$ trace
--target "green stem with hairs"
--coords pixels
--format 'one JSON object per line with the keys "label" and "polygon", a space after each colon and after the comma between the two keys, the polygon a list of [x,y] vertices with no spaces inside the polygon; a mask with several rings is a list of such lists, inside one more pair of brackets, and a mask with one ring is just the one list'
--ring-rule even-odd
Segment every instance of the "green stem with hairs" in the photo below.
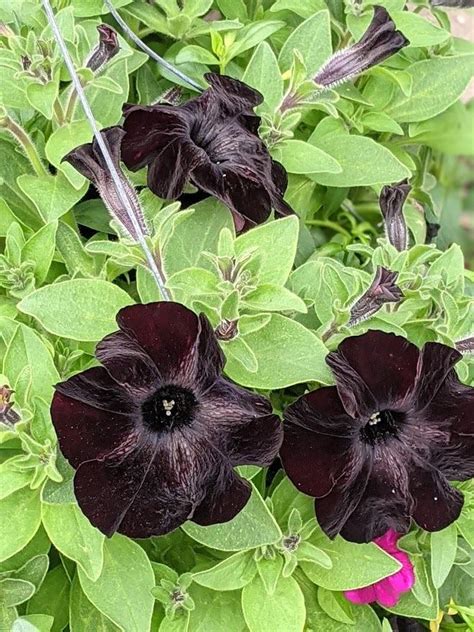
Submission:
{"label": "green stem with hairs", "polygon": [[0,126],[10,132],[20,145],[31,164],[37,176],[41,176],[50,175],[43,164],[35,146],[31,139],[25,130],[12,119],[8,115],[2,119]]}

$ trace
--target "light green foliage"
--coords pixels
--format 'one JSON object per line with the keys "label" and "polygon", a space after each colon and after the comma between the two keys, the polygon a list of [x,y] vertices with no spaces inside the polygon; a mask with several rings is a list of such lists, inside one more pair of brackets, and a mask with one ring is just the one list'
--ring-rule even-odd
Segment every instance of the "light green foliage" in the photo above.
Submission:
{"label": "light green foliage", "polygon": [[[56,383],[96,365],[95,344],[117,328],[116,312],[129,305],[163,300],[141,246],[123,233],[89,181],[63,158],[72,150],[92,140],[92,133],[38,0],[3,0],[0,4],[0,384],[0,570],[0,629],[10,632],[330,632],[390,632],[392,614],[417,619],[427,629],[438,621],[440,631],[474,629],[474,491],[472,480],[454,484],[465,497],[460,518],[440,532],[428,533],[413,525],[398,543],[413,563],[416,584],[391,608],[353,605],[343,593],[391,577],[401,565],[374,543],[357,544],[324,535],[315,518],[314,499],[298,491],[281,469],[247,465],[235,469],[253,488],[248,504],[230,521],[203,527],[190,519],[170,534],[137,541],[119,534],[107,539],[84,515],[74,493],[74,469],[62,454],[49,412]],[[245,105],[235,116],[261,137],[272,158],[289,174],[274,181],[296,213],[282,219],[272,209],[266,221],[237,232],[232,211],[188,180],[180,200],[161,200],[147,186],[147,168],[124,174],[136,188],[147,228],[146,241],[172,299],[208,317],[225,358],[224,378],[267,397],[278,416],[302,393],[335,383],[325,358],[344,338],[375,329],[405,337],[420,347],[429,340],[453,347],[472,335],[474,281],[472,239],[472,158],[474,154],[474,106],[462,97],[473,71],[474,45],[452,35],[447,11],[420,1],[386,0],[381,3],[411,44],[398,53],[327,91],[312,80],[331,55],[360,41],[372,18],[374,1],[296,0],[112,0],[125,22],[155,51],[205,89],[207,71],[242,80],[263,95],[254,115]],[[181,104],[198,95],[196,90],[144,54],[119,28],[102,0],[54,0],[53,9],[99,128],[120,124],[125,104],[156,105],[171,88],[181,86]],[[408,179],[412,189],[402,211],[409,231],[408,249],[399,252],[388,242],[379,203],[380,188]],[[371,285],[379,265],[395,273],[403,298],[352,324],[350,311]],[[85,65],[97,42],[100,23],[117,28],[119,51],[96,73]],[[219,126],[217,139],[228,153],[226,166],[250,164],[253,155],[238,156],[237,140]],[[474,385],[473,357],[465,354],[455,369],[462,383]],[[235,95],[219,105],[233,111]],[[442,224],[438,237],[430,238],[434,224]],[[194,127],[187,140],[196,143]]]}

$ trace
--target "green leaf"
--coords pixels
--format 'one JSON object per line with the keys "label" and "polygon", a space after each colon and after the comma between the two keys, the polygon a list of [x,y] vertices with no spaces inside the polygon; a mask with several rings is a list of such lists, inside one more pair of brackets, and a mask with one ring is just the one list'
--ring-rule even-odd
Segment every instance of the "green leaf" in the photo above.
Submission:
{"label": "green leaf", "polygon": [[347,625],[354,625],[355,622],[351,610],[352,610],[350,602],[346,599],[342,593],[331,591],[321,587],[318,587],[318,600],[321,607],[329,616],[335,620]]}
{"label": "green leaf", "polygon": [[332,569],[332,561],[328,554],[321,549],[308,542],[301,542],[298,546],[296,553],[298,561],[302,562],[304,561],[319,565],[326,569]]}
{"label": "green leaf", "polygon": [[44,117],[50,120],[53,118],[53,107],[59,92],[59,84],[57,80],[50,80],[46,84],[36,83],[38,82],[30,83],[26,88],[26,95],[28,100],[32,107],[39,111]]}
{"label": "green leaf", "polygon": [[0,500],[8,496],[18,490],[26,486],[31,481],[32,475],[30,471],[15,469],[8,460],[5,462],[0,464],[0,479],[2,483],[0,487]]}
{"label": "green leaf", "polygon": [[102,572],[99,578],[94,582],[86,576],[83,570],[79,566],[79,577],[82,589],[94,606],[117,625],[130,632],[142,632],[149,629],[154,605],[154,598],[151,591],[155,584],[153,571],[149,560],[143,549],[137,544],[128,538],[115,534],[112,538],[104,542],[104,563]]}
{"label": "green leaf", "polygon": [[277,553],[274,557],[268,558],[264,556],[258,560],[257,565],[258,573],[268,595],[274,595],[282,572],[284,561],[283,556]]}
{"label": "green leaf", "polygon": [[[122,107],[125,101],[129,91],[128,71],[126,59],[119,59],[118,57],[111,63],[106,65],[105,70],[105,77],[111,79],[120,90],[120,92],[107,90],[104,90],[103,82],[93,80],[85,89],[94,116],[100,127],[107,127],[115,124],[119,122],[122,116]],[[76,108],[75,115],[79,121],[83,122],[83,114],[81,108]],[[102,75],[100,79],[105,78]]]}
{"label": "green leaf", "polygon": [[355,135],[343,134],[332,134],[319,138],[317,128],[308,141],[329,154],[342,166],[342,172],[337,174],[326,173],[307,176],[321,184],[336,187],[343,187],[364,186],[397,182],[411,176],[411,172],[385,147],[370,138]]}
{"label": "green leaf", "polygon": [[264,104],[268,106],[271,111],[276,110],[283,97],[283,81],[276,57],[270,45],[266,41],[262,41],[255,50],[248,64],[241,80],[259,91],[264,96]]}
{"label": "green leaf", "polygon": [[282,162],[288,172],[298,174],[325,173],[332,173],[337,174],[342,172],[341,164],[328,153],[307,142],[300,140],[286,140],[275,148],[272,153],[275,159]]}
{"label": "green leaf", "polygon": [[284,287],[268,284],[264,284],[245,295],[242,300],[242,305],[258,311],[292,311],[304,313],[307,311],[304,301]]}
{"label": "green leaf", "polygon": [[323,64],[330,56],[332,52],[330,21],[330,15],[328,10],[320,11],[309,17],[296,28],[293,30],[281,49],[278,60],[282,71],[286,71],[290,69],[293,59],[293,51],[296,50],[301,54],[308,72],[308,77],[312,76]]}
{"label": "green leaf", "polygon": [[69,598],[70,584],[69,579],[62,565],[60,564],[48,572],[40,589],[29,601],[27,607],[27,611],[28,615],[35,614],[46,614],[54,617],[54,622],[52,628],[52,632],[61,632],[67,625],[69,618]]}
{"label": "green leaf", "polygon": [[251,581],[257,571],[253,557],[253,550],[244,550],[234,554],[208,569],[193,574],[193,580],[199,584],[213,590],[219,591],[236,590],[241,588]]}
{"label": "green leaf", "polygon": [[194,212],[187,214],[183,219],[179,217],[179,213],[174,217],[175,228],[165,245],[163,251],[163,267],[167,278],[177,272],[186,268],[201,267],[212,270],[212,265],[202,253],[207,251],[217,253],[217,247],[220,231],[225,227],[233,232],[234,228],[231,214],[223,204],[216,200],[210,198],[195,205]]}
{"label": "green leaf", "polygon": [[[109,10],[103,1],[104,0],[81,0],[80,2],[73,5],[75,17],[89,17],[101,15],[109,13]],[[116,9],[130,4],[133,0],[112,0],[112,4]]]}
{"label": "green leaf", "polygon": [[[309,381],[314,381],[326,384],[331,383],[332,378],[324,359],[327,354],[327,349],[320,339],[298,322],[278,314],[273,314],[267,325],[242,337],[257,358],[258,368],[257,372],[249,372],[231,356],[227,357],[226,372],[229,377],[241,385],[264,389],[275,389]],[[291,348],[291,355],[287,352]]]}
{"label": "green leaf", "polygon": [[55,248],[55,239],[57,228],[57,222],[51,222],[43,227],[28,240],[22,250],[22,261],[32,261],[35,265],[34,273],[38,285],[41,285],[45,280],[54,256]]}
{"label": "green leaf", "polygon": [[227,52],[227,59],[230,60],[244,52],[254,47],[262,41],[267,39],[274,33],[283,27],[285,23],[281,21],[269,20],[261,20],[250,24],[239,30],[235,41],[230,47]]}
{"label": "green leaf", "polygon": [[[36,332],[25,325],[19,324],[6,352],[4,360],[3,371],[17,390],[17,396],[24,402],[27,395],[32,396],[37,395],[47,399],[51,396],[54,386],[60,379],[49,350],[41,338]],[[26,367],[31,380],[31,392],[23,392],[23,387],[16,382],[24,373]]]}
{"label": "green leaf", "polygon": [[21,604],[31,598],[35,591],[35,587],[31,582],[7,577],[8,578],[0,579],[0,593],[3,604],[7,607],[13,607]]}
{"label": "green leaf", "polygon": [[41,526],[40,527],[32,538],[19,552],[0,563],[0,572],[17,571],[29,563],[32,558],[45,555],[49,552],[50,544],[47,534]]}
{"label": "green leaf", "polygon": [[474,155],[474,126],[473,122],[474,108],[468,108],[462,102],[457,102],[434,118],[409,125],[409,134],[412,141],[417,144],[424,144],[440,152],[452,155]]}
{"label": "green leaf", "polygon": [[253,488],[251,497],[243,510],[230,521],[206,527],[202,527],[191,522],[185,523],[182,527],[185,532],[196,541],[209,547],[224,551],[235,551],[251,549],[268,544],[275,544],[281,538],[281,531],[256,488]]}
{"label": "green leaf", "polygon": [[[93,134],[88,122],[83,120],[70,122],[67,126],[60,127],[53,132],[46,143],[45,148],[46,156],[50,163],[63,173],[75,189],[82,189],[86,180],[73,166],[66,162],[62,162],[63,157],[73,149],[83,144],[91,141]],[[83,195],[83,190],[81,196]]]}
{"label": "green leaf", "polygon": [[398,571],[402,567],[396,560],[374,544],[357,544],[351,543],[338,536],[335,540],[331,541],[323,534],[319,532],[316,537],[312,537],[312,542],[329,556],[332,562],[332,569],[326,569],[319,565],[305,562],[301,562],[301,567],[312,582],[329,590],[350,590],[363,587],[371,584]]}
{"label": "green leaf", "polygon": [[411,11],[392,11],[391,16],[395,23],[397,29],[401,31],[410,42],[410,47],[425,47],[434,46],[446,41],[450,36],[449,32],[436,26],[420,15]]}
{"label": "green leaf", "polygon": [[91,525],[89,521],[82,513],[78,506],[74,504],[42,504],[42,511],[43,525],[54,546],[67,557],[77,562],[84,572],[92,581],[96,581],[101,573],[103,565],[103,555],[104,535]]}
{"label": "green leaf", "polygon": [[275,12],[287,10],[291,11],[304,18],[308,18],[319,10],[327,8],[325,0],[276,0],[270,8],[270,12]]}
{"label": "green leaf", "polygon": [[70,624],[71,632],[120,632],[123,628],[118,627],[92,604],[86,596],[81,587],[77,573],[72,581],[70,599]]}
{"label": "green leaf", "polygon": [[232,20],[236,19],[241,21],[243,23],[248,19],[247,10],[244,0],[217,0],[217,5],[222,13],[227,19]]}
{"label": "green leaf", "polygon": [[49,557],[45,554],[40,554],[28,560],[22,567],[10,574],[10,577],[29,582],[33,585],[35,590],[38,590],[42,584],[49,566]]}
{"label": "green leaf", "polygon": [[74,493],[73,484],[74,470],[62,455],[61,453],[58,453],[56,459],[56,466],[63,480],[59,483],[55,482],[50,479],[47,480],[42,490],[42,502],[49,504],[74,504],[76,500]]}
{"label": "green leaf", "polygon": [[46,286],[34,292],[21,301],[18,305],[19,310],[36,318],[46,330],[56,335],[80,341],[97,341],[117,329],[115,318],[118,310],[134,302],[126,292],[115,285],[99,279],[74,279]]}
{"label": "green leaf", "polygon": [[181,49],[175,59],[175,63],[180,64],[190,62],[198,63],[206,65],[214,65],[219,64],[219,60],[209,51],[206,49],[196,45],[188,45]]}
{"label": "green leaf", "polygon": [[454,563],[457,547],[457,529],[455,524],[451,524],[443,530],[432,533],[430,537],[431,545],[431,571],[433,583],[436,589],[441,587],[448,575]]}
{"label": "green leaf", "polygon": [[60,172],[56,175],[51,175],[39,176],[28,174],[21,175],[17,180],[18,185],[23,192],[34,204],[46,224],[52,222],[66,213],[82,198],[89,185],[85,183],[78,188],[73,187],[67,178]]}
{"label": "green leaf", "polygon": [[[220,592],[208,589],[194,583],[189,589],[189,593],[195,603],[195,607],[190,613],[188,632],[247,632],[247,630],[242,612],[240,591],[230,591]],[[182,627],[181,630],[174,630],[171,632],[183,632]],[[162,627],[159,632],[163,632]]]}
{"label": "green leaf", "polygon": [[411,95],[406,96],[400,88],[396,88],[394,95],[385,111],[390,116],[399,122],[410,122],[421,121],[431,118],[444,111],[456,101],[464,91],[471,78],[474,55],[462,55],[450,57],[437,57],[417,62],[410,66],[406,71],[413,80]]}
{"label": "green leaf", "polygon": [[33,615],[25,615],[16,619],[13,623],[10,632],[51,632],[54,620],[52,616],[44,614],[35,614]]}
{"label": "green leaf", "polygon": [[269,595],[259,575],[257,575],[252,582],[243,588],[242,595],[242,604],[245,620],[251,632],[301,632],[304,626],[306,615],[305,605],[303,595],[296,580],[291,577],[286,578],[280,577],[273,595]]}
{"label": "green leaf", "polygon": [[41,522],[41,508],[39,495],[37,490],[32,490],[28,487],[23,487],[0,501],[0,532],[2,536],[0,540],[0,561],[5,560],[14,555],[24,547],[33,537],[38,529]]}
{"label": "green leaf", "polygon": [[237,257],[248,251],[258,252],[258,257],[254,257],[245,267],[257,277],[259,284],[265,284],[284,285],[292,268],[298,243],[299,225],[297,217],[292,216],[259,226],[240,235],[235,241],[235,249]]}

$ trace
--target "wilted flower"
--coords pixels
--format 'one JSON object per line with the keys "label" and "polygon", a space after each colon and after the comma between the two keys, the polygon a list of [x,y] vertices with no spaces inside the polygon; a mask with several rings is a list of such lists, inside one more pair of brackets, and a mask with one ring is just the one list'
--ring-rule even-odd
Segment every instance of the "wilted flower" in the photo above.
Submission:
{"label": "wilted flower", "polygon": [[119,52],[120,48],[116,32],[109,26],[105,24],[102,24],[96,27],[99,33],[99,44],[92,52],[86,64],[87,67],[96,72],[101,68],[113,57]]}
{"label": "wilted flower", "polygon": [[384,219],[385,228],[388,240],[398,251],[406,250],[408,243],[408,232],[407,227],[403,213],[403,207],[411,188],[407,181],[403,181],[395,185],[384,186],[381,191],[379,198],[379,203]]}
{"label": "wilted flower", "polygon": [[420,350],[402,337],[378,331],[370,331],[363,335],[347,338],[326,359],[336,378],[336,386],[324,387],[304,395],[286,410],[284,440],[281,451],[282,463],[289,477],[301,491],[316,498],[315,507],[318,522],[329,537],[340,534],[349,541],[368,542],[392,529],[401,534],[409,528],[411,518],[426,531],[437,531],[451,524],[459,515],[463,502],[462,494],[448,485],[448,480],[466,480],[474,475],[474,389],[459,382],[453,367],[461,356],[456,350],[430,341]]}
{"label": "wilted flower", "polygon": [[[132,237],[136,239],[135,229],[118,195],[116,187],[96,139],[91,143],[83,144],[67,154],[62,160],[68,162],[78,171],[95,185],[101,198],[111,214],[127,231]],[[138,223],[145,234],[147,231],[143,215],[136,192],[122,172],[120,165],[120,143],[125,133],[120,127],[112,127],[101,131],[103,139],[107,146]]]}
{"label": "wilted flower", "polygon": [[216,197],[229,207],[233,213],[237,229],[265,222],[273,207],[278,215],[288,215],[293,211],[282,199],[287,186],[287,175],[282,165],[272,160],[257,132],[260,119],[253,112],[253,108],[263,101],[262,95],[240,81],[208,72],[205,76],[210,85],[201,95],[181,105],[126,106],[124,126],[126,135],[122,143],[122,158],[129,169],[136,170],[148,164],[148,186],[157,195],[166,199],[174,199],[180,196],[187,182]]}
{"label": "wilted flower", "polygon": [[190,518],[202,526],[231,520],[244,506],[250,495],[250,486],[234,472],[233,467],[246,464],[267,465],[274,459],[281,442],[281,425],[265,398],[242,389],[221,377],[224,360],[209,322],[204,315],[198,316],[178,303],[162,302],[125,307],[116,315],[120,330],[107,336],[98,344],[96,355],[103,366],[91,368],[57,385],[51,411],[62,452],[76,470],[74,485],[78,503],[92,524],[108,535],[118,532],[139,538],[168,533]]}
{"label": "wilted flower", "polygon": [[409,44],[407,38],[400,32],[396,30],[395,25],[385,8],[381,6],[374,6],[374,16],[367,30],[359,41],[352,46],[337,52],[328,60],[314,78],[314,82],[319,86],[327,88],[332,88],[358,75],[368,69],[380,63]]}
{"label": "wilted flower", "polygon": [[0,423],[12,425],[20,421],[20,416],[13,409],[13,404],[11,401],[11,396],[13,392],[7,385],[0,386]]}
{"label": "wilted flower", "polygon": [[403,293],[395,283],[398,277],[398,273],[390,271],[381,266],[377,266],[376,273],[373,282],[366,292],[358,299],[352,307],[350,313],[350,319],[347,324],[350,327],[368,318],[380,309],[382,305],[391,302],[398,302],[403,298]]}
{"label": "wilted flower", "polygon": [[381,580],[369,586],[344,592],[345,597],[354,604],[367,604],[375,602],[384,607],[392,607],[396,605],[403,593],[407,592],[413,587],[415,580],[413,566],[408,555],[397,547],[397,543],[400,537],[394,530],[389,530],[386,534],[374,540],[375,544],[402,564],[402,568],[392,575]]}

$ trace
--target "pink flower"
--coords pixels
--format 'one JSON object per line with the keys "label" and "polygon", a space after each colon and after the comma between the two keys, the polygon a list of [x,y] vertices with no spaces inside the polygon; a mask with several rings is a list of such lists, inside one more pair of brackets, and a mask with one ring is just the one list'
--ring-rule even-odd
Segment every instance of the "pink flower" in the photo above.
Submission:
{"label": "pink flower", "polygon": [[376,544],[402,564],[402,568],[394,574],[379,581],[369,586],[349,591],[345,591],[345,597],[354,604],[365,604],[376,602],[385,607],[392,607],[397,604],[402,594],[410,590],[414,584],[415,578],[412,564],[408,555],[404,552],[398,549],[397,542],[401,536],[391,528],[382,536],[375,539],[374,542]]}

